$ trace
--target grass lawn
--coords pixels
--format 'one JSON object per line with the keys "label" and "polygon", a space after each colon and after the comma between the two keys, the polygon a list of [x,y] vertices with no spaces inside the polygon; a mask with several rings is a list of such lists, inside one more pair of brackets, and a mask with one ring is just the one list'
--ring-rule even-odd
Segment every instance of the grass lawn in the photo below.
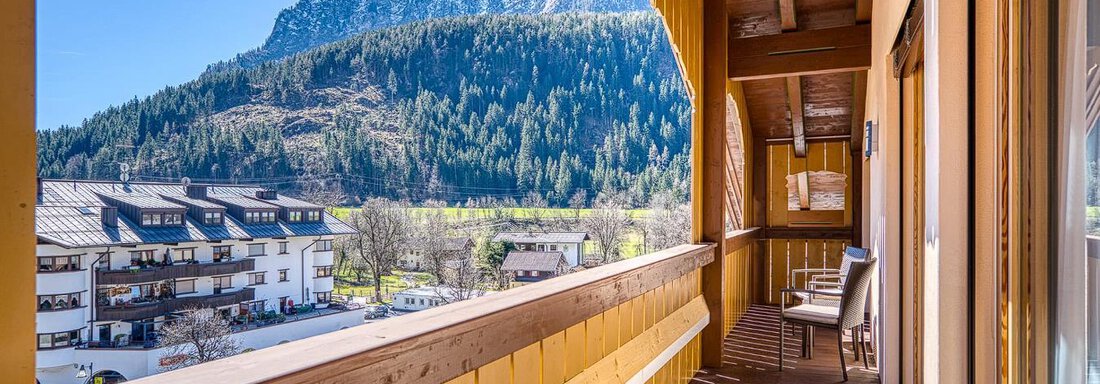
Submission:
{"label": "grass lawn", "polygon": [[[429,274],[421,272],[407,272],[394,270],[391,275],[386,276],[382,276],[382,291],[385,302],[389,302],[392,293],[399,292],[413,287],[427,284],[430,278]],[[334,289],[334,294],[345,295],[351,294],[357,297],[373,297],[374,293],[374,289],[373,285],[359,286],[352,286],[340,284],[339,280]],[[341,275],[338,279],[350,281],[354,281],[354,275]],[[371,284],[369,275],[364,277],[366,284]]]}

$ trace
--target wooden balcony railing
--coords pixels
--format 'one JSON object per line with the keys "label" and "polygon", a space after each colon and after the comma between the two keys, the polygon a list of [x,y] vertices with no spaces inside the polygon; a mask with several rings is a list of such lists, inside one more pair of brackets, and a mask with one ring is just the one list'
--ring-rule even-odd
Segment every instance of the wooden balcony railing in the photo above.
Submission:
{"label": "wooden balcony railing", "polygon": [[230,305],[238,304],[245,301],[255,300],[255,288],[243,288],[237,291],[210,295],[184,297],[168,299],[155,302],[138,304],[113,306],[96,306],[96,321],[110,321],[144,319],[163,315],[169,313],[198,307],[215,308]]}
{"label": "wooden balcony railing", "polygon": [[[256,382],[297,383],[301,382],[412,383],[587,383],[655,381],[685,384],[701,365],[701,330],[710,323],[710,311],[702,294],[702,268],[714,261],[714,244],[685,245],[473,299],[297,341],[142,379],[137,382],[220,382],[233,383]],[[725,279],[724,316],[731,326],[747,307],[749,281],[750,249],[758,230],[730,233]]]}
{"label": "wooden balcony railing", "polygon": [[238,273],[255,270],[255,260],[248,258],[232,261],[189,264],[184,263],[133,270],[96,270],[96,284],[140,284],[171,279],[203,277]]}

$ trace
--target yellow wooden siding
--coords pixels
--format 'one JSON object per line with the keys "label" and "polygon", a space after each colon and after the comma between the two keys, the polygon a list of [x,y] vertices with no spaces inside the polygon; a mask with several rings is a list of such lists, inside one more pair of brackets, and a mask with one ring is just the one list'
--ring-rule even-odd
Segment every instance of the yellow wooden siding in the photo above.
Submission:
{"label": "yellow wooden siding", "polygon": [[[850,227],[852,223],[852,173],[849,142],[845,141],[808,142],[807,156],[803,158],[796,157],[790,143],[766,145],[768,166],[767,183],[767,227],[799,226],[799,221],[805,220],[814,222],[804,225],[816,227]],[[831,171],[847,175],[845,190],[845,209],[841,211],[789,211],[787,203],[787,176],[807,171]],[[826,221],[831,223],[815,223],[818,221]]]}
{"label": "yellow wooden siding", "polygon": [[[590,381],[594,377],[601,379],[611,377],[627,379],[638,372],[621,372],[622,367],[617,362],[629,355],[633,361],[653,361],[662,351],[654,351],[652,343],[636,343],[627,350],[620,350],[636,337],[645,336],[648,340],[654,338],[676,338],[680,335],[657,334],[668,331],[655,326],[673,316],[683,316],[682,309],[694,301],[701,302],[701,271],[695,270],[576,325],[448,382],[456,384],[508,384],[512,383],[557,384],[575,381]],[[698,351],[700,347],[697,338],[688,344],[650,380],[656,383],[684,383],[683,378],[690,377],[699,367]],[[738,254],[730,254],[729,258],[739,259]],[[677,318],[680,323],[687,320]]]}
{"label": "yellow wooden siding", "polygon": [[725,256],[725,270],[724,274],[725,296],[725,309],[723,327],[723,332],[727,336],[751,304],[751,283],[752,279],[751,258],[753,254],[753,244],[745,247],[732,251]]}
{"label": "yellow wooden siding", "polygon": [[791,277],[791,270],[806,268],[829,268],[838,269],[842,260],[844,248],[851,243],[847,240],[797,239],[767,239],[766,243],[765,256],[765,270],[768,281],[764,286],[770,288],[765,297],[768,304],[778,304],[780,299],[780,289],[787,287],[803,287],[806,279],[802,276]]}

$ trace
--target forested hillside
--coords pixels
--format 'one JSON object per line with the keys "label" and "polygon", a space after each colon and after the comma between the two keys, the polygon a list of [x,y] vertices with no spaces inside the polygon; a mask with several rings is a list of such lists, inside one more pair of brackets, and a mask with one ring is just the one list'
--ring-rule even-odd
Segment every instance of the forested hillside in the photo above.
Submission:
{"label": "forested hillside", "polygon": [[356,198],[373,195],[397,198],[461,201],[480,196],[519,197],[532,190],[561,206],[577,191],[626,191],[642,203],[656,190],[684,190],[688,174],[689,106],[662,24],[653,13],[601,14],[568,13],[532,16],[470,16],[424,21],[363,34],[278,61],[263,63],[249,69],[233,68],[209,72],[194,81],[98,113],[79,126],[39,131],[39,172],[46,177],[116,179],[118,161],[134,164],[137,177],[149,179],[182,177],[267,184],[288,190],[305,186],[285,180],[301,177]]}
{"label": "forested hillside", "polygon": [[564,12],[624,12],[650,10],[649,0],[311,0],[301,0],[293,6],[286,9],[279,14],[272,33],[261,47],[241,54],[233,60],[212,65],[210,69],[217,70],[235,66],[252,67],[264,62],[280,59],[324,44],[341,40],[361,33],[429,19],[490,14],[494,15],[513,14],[538,14]]}

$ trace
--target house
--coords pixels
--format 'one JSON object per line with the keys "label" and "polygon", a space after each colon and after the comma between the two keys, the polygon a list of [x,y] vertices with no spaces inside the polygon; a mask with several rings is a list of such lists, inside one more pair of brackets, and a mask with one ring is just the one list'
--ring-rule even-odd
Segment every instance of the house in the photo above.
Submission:
{"label": "house", "polygon": [[484,296],[487,292],[479,290],[471,290],[460,295],[455,288],[430,286],[423,286],[394,293],[392,305],[393,309],[401,311],[418,311],[446,304],[464,299],[479,297]]}
{"label": "house", "polygon": [[401,258],[401,266],[407,270],[421,270],[427,266],[426,253],[426,248],[439,246],[446,260],[451,260],[471,257],[474,244],[473,240],[468,237],[444,237],[439,244],[429,245],[429,240],[424,240],[414,241],[411,246],[407,248],[405,255]]}
{"label": "house", "polygon": [[[259,348],[362,324],[362,312],[330,305],[334,285],[332,239],[353,230],[318,206],[258,187],[242,186],[42,180],[35,209],[37,244],[37,375],[42,382],[72,382],[77,365],[92,364],[98,369],[112,371],[130,380],[159,372],[160,351],[157,347],[157,331],[181,312],[204,306],[251,331],[234,334],[244,348]],[[303,320],[275,322],[271,320],[306,310],[322,315]],[[119,359],[120,351],[126,351],[127,359]]]}
{"label": "house", "polygon": [[510,242],[515,244],[517,250],[538,252],[561,251],[568,265],[573,266],[579,265],[583,262],[584,252],[584,241],[589,240],[588,234],[584,232],[500,232],[493,238],[493,242]]}
{"label": "house", "polygon": [[561,251],[548,251],[544,252],[532,251],[513,251],[506,256],[501,269],[513,275],[516,282],[536,282],[559,276],[567,273],[570,267]]}

